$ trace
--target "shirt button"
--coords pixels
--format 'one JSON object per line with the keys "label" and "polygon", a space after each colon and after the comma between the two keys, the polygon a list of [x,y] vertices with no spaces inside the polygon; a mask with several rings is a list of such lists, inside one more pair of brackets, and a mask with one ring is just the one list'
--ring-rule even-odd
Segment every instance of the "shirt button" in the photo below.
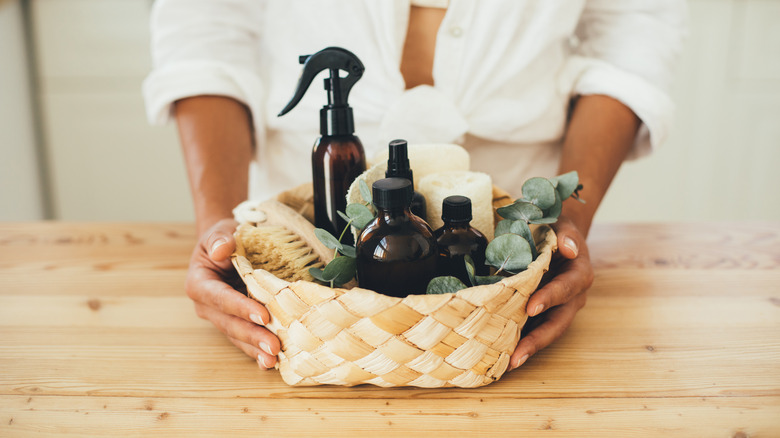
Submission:
{"label": "shirt button", "polygon": [[461,27],[457,26],[452,26],[449,31],[450,31],[450,34],[454,37],[459,37],[463,35],[463,30]]}

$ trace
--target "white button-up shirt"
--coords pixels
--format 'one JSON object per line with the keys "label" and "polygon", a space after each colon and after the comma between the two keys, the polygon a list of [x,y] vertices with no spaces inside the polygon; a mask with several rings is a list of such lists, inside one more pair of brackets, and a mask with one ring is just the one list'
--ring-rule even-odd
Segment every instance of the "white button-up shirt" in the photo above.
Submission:
{"label": "white button-up shirt", "polygon": [[[143,86],[149,120],[161,124],[171,117],[171,104],[178,99],[202,94],[230,96],[249,106],[255,126],[257,158],[252,177],[251,198],[264,198],[311,179],[308,165],[312,146],[319,133],[319,110],[327,101],[319,79],[315,80],[299,105],[284,117],[276,117],[292,96],[302,69],[297,56],[314,53],[328,46],[341,46],[355,53],[365,65],[365,73],[350,94],[356,129],[369,157],[393,139],[402,137],[412,142],[469,142],[472,154],[484,145],[496,144],[519,150],[535,145],[556,145],[563,138],[569,101],[574,95],[601,94],[613,97],[631,108],[643,122],[631,155],[640,157],[664,141],[671,125],[673,107],[668,92],[685,29],[686,7],[684,0],[451,0],[437,35],[433,70],[434,86],[420,86],[407,90],[399,68],[409,15],[409,0],[156,0],[151,21],[154,68]],[[501,170],[514,176],[512,169]]]}

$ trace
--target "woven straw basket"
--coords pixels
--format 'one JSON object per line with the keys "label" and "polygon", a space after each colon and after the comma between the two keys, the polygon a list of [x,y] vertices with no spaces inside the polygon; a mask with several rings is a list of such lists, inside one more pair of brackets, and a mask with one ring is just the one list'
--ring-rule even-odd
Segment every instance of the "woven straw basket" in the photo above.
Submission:
{"label": "woven straw basket", "polygon": [[[468,288],[452,294],[432,295],[410,295],[404,298],[391,297],[357,287],[350,289],[331,288],[308,281],[289,282],[278,278],[266,271],[253,268],[247,257],[247,249],[239,239],[233,262],[246,285],[250,296],[266,306],[272,316],[268,328],[279,337],[282,347],[277,365],[284,381],[291,385],[346,385],[371,384],[384,387],[403,386],[426,387],[479,387],[499,379],[508,368],[510,357],[520,337],[521,330],[527,318],[526,303],[548,269],[557,240],[550,227],[542,226],[533,230],[540,256],[525,271],[494,284]],[[278,199],[299,211],[310,210],[304,198],[286,192]],[[496,188],[494,192],[494,207],[511,202],[505,194]]]}

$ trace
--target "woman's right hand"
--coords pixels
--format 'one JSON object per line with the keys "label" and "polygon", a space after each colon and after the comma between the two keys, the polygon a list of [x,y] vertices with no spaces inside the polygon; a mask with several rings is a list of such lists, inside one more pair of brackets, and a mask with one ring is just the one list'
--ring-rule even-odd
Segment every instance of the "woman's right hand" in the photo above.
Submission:
{"label": "woman's right hand", "polygon": [[199,317],[210,321],[235,345],[255,360],[262,369],[273,368],[277,361],[277,355],[280,350],[280,343],[277,337],[263,326],[270,320],[270,315],[264,306],[238,291],[245,289],[229,258],[236,248],[233,234],[238,223],[231,219],[224,219],[217,222],[201,236],[193,252],[186,280],[186,290],[188,295],[194,302],[196,312]]}

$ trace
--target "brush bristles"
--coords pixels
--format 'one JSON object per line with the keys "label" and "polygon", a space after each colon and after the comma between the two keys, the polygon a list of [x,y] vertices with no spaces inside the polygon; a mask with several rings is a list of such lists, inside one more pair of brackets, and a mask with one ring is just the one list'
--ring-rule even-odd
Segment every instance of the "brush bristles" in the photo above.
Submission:
{"label": "brush bristles", "polygon": [[247,249],[247,257],[254,268],[266,270],[281,279],[292,282],[297,280],[314,281],[308,271],[312,267],[323,267],[322,263],[314,252],[300,237],[281,226],[259,226],[252,228],[248,235],[243,236],[244,244]]}

